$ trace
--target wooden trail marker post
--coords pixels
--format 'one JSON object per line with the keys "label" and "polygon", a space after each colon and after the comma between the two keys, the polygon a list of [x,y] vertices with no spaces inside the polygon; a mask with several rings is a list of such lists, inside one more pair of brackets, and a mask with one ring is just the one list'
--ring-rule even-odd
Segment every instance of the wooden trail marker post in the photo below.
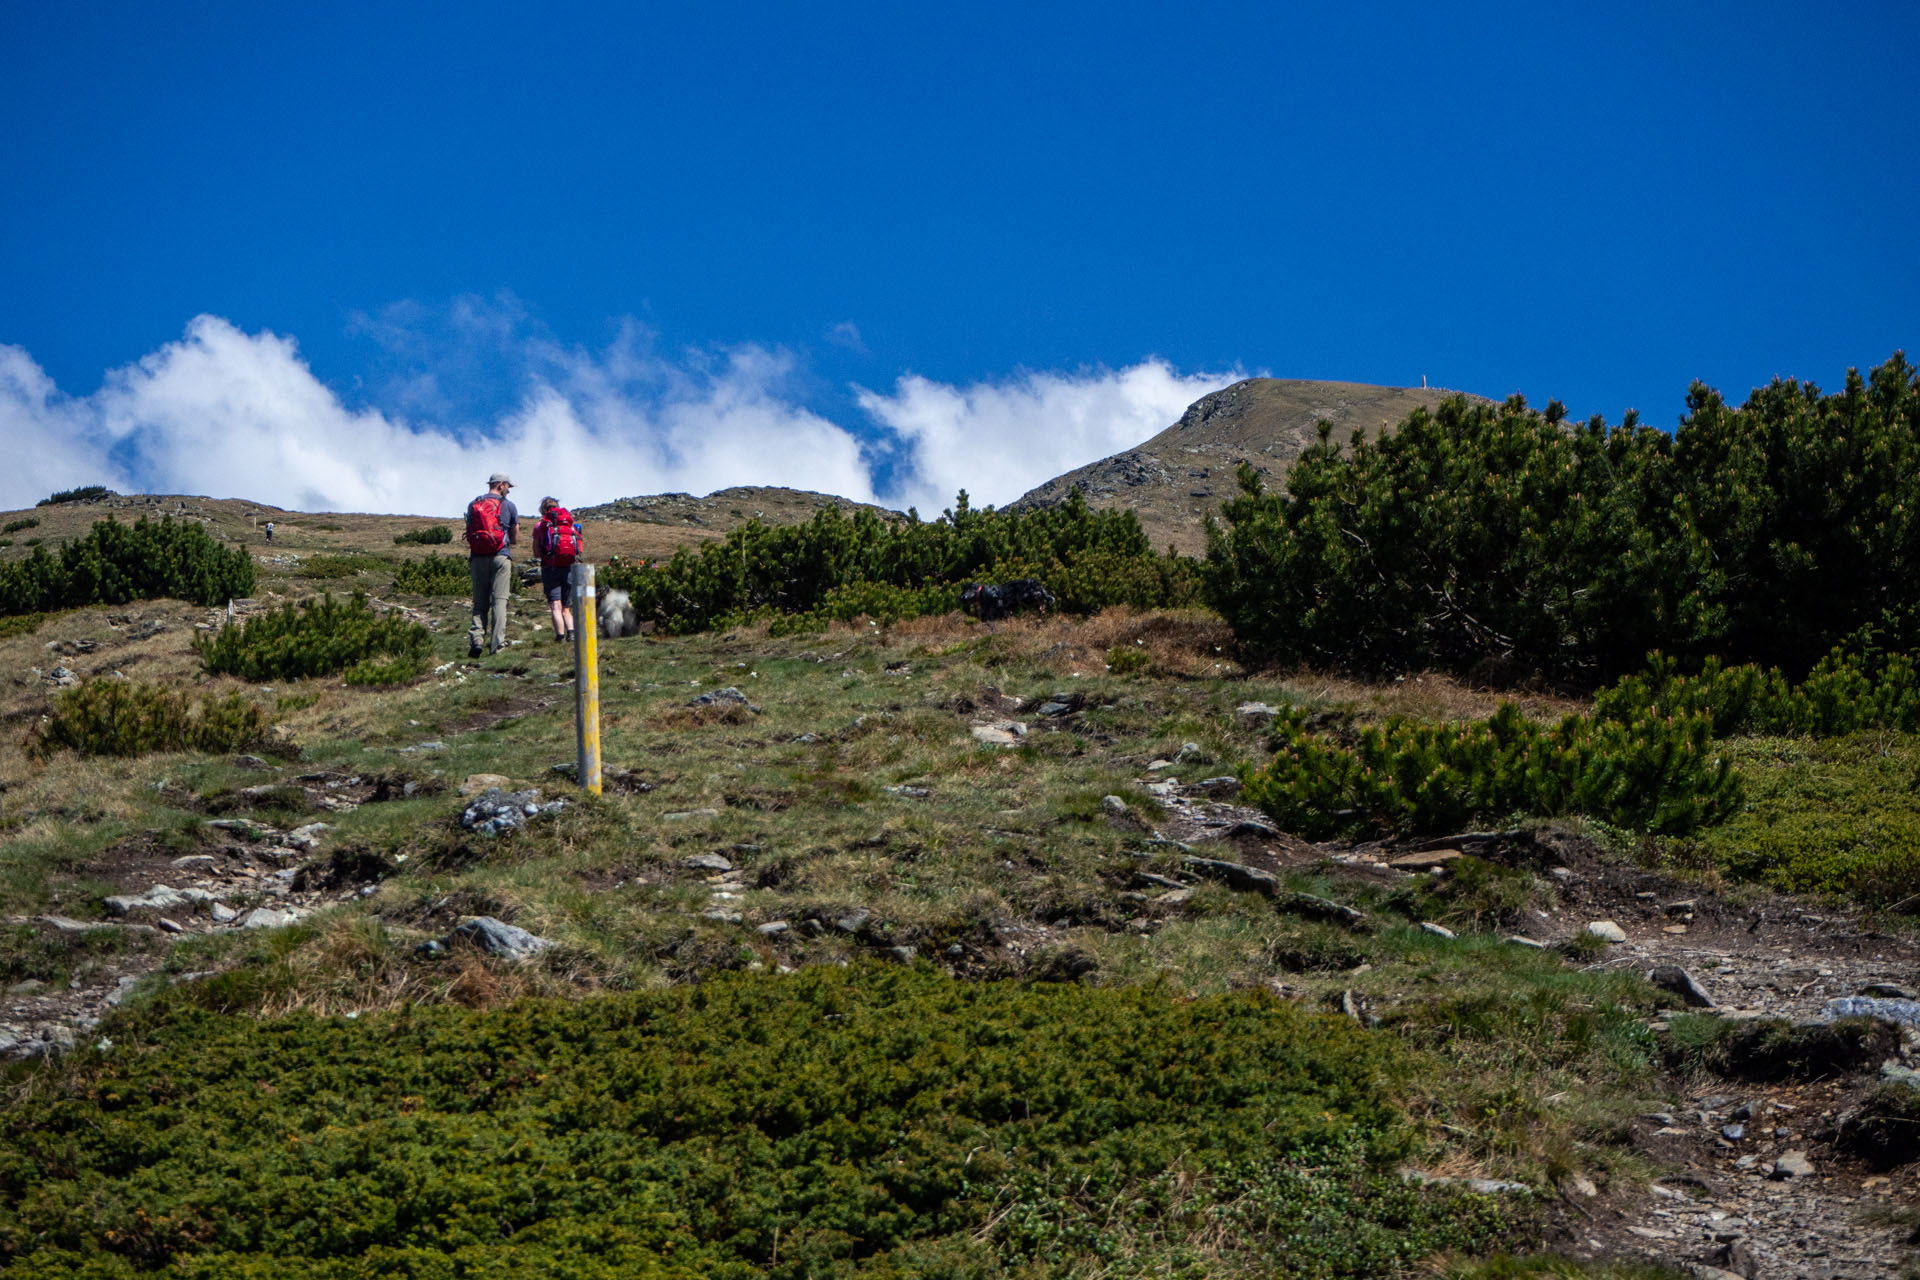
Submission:
{"label": "wooden trail marker post", "polygon": [[602,793],[597,656],[597,603],[594,566],[576,561],[570,572],[570,583],[573,600],[576,671],[577,782],[595,796]]}

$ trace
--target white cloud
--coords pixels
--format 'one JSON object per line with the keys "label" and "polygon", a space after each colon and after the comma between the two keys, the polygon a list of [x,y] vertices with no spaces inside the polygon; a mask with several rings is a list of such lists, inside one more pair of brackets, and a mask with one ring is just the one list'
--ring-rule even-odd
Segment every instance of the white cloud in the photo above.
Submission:
{"label": "white cloud", "polygon": [[909,474],[899,486],[903,499],[930,513],[944,508],[963,487],[974,505],[1003,505],[1058,474],[1136,445],[1172,424],[1193,401],[1246,375],[1240,373],[1179,375],[1164,361],[1156,358],[1116,371],[1101,369],[1076,374],[1026,373],[1002,383],[980,383],[961,388],[909,375],[898,380],[891,396],[860,389],[859,405],[898,435],[912,459]]}
{"label": "white cloud", "polygon": [[[550,492],[577,506],[663,490],[701,493],[736,485],[782,485],[937,512],[964,486],[977,504],[1004,503],[1055,474],[1138,443],[1175,420],[1188,403],[1230,380],[1220,375],[1181,376],[1157,359],[1117,371],[1020,374],[1006,381],[957,387],[905,376],[890,395],[854,389],[878,430],[851,431],[802,406],[793,390],[804,374],[789,353],[755,345],[662,358],[631,323],[602,351],[567,348],[546,334],[516,334],[512,315],[492,327],[462,312],[451,327],[485,333],[488,348],[510,366],[512,410],[481,426],[447,424],[448,400],[431,392],[430,382],[461,379],[472,356],[422,343],[410,356],[393,409],[348,406],[310,370],[292,337],[248,332],[209,314],[193,319],[181,339],[109,374],[91,397],[64,397],[24,349],[0,345],[0,448],[13,463],[0,477],[0,507],[22,507],[58,489],[99,482],[122,490],[244,497],[294,509],[439,514],[457,512],[495,469],[511,472],[525,495]],[[405,344],[408,313],[389,310],[383,343]]]}
{"label": "white cloud", "polygon": [[181,339],[109,375],[102,390],[83,400],[62,399],[24,350],[0,346],[0,449],[30,462],[0,477],[0,506],[24,506],[56,488],[95,482],[149,491],[241,496],[294,509],[424,513],[458,511],[494,470],[508,470],[526,490],[550,491],[580,505],[633,494],[678,490],[702,492],[738,484],[782,484],[875,501],[860,443],[851,433],[781,398],[780,383],[792,370],[789,359],[753,347],[733,351],[709,367],[645,369],[663,387],[644,397],[628,392],[637,357],[618,347],[604,357],[547,352],[544,373],[492,433],[457,433],[346,405],[305,365],[293,340],[270,333],[246,334],[219,317],[200,316]]}
{"label": "white cloud", "polygon": [[99,483],[126,488],[127,476],[111,459],[96,427],[97,417],[85,403],[62,397],[44,371],[19,347],[0,344],[0,455],[6,458],[5,472],[0,472],[0,506],[24,507],[55,491]]}

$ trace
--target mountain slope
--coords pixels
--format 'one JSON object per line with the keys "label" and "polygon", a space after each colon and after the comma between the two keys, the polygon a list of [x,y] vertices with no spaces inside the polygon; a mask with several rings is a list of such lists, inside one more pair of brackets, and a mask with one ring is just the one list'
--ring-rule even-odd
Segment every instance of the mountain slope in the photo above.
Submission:
{"label": "mountain slope", "polygon": [[1324,419],[1334,423],[1333,439],[1343,443],[1362,429],[1374,434],[1397,425],[1416,408],[1432,408],[1457,392],[1434,388],[1396,388],[1353,383],[1261,378],[1245,380],[1196,401],[1174,425],[1138,446],[1053,478],[1009,505],[1016,510],[1043,507],[1063,502],[1077,484],[1094,507],[1132,507],[1156,549],[1171,545],[1187,555],[1204,550],[1203,518],[1234,492],[1236,467],[1247,461],[1273,484],[1281,483],[1292,461],[1317,439],[1317,423]]}

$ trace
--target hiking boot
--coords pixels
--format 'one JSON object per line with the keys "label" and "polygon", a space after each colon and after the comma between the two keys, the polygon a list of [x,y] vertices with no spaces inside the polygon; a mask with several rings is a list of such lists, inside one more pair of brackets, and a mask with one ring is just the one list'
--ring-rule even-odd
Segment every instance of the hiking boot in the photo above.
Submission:
{"label": "hiking boot", "polygon": [[482,648],[476,645],[470,645],[468,652],[468,656],[469,660],[478,659],[484,654]]}

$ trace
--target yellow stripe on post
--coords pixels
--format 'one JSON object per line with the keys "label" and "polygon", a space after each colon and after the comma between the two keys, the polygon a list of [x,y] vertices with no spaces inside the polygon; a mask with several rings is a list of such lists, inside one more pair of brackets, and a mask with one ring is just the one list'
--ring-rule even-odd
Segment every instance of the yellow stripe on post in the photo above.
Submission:
{"label": "yellow stripe on post", "polygon": [[597,657],[597,601],[594,566],[576,561],[570,574],[573,599],[576,670],[576,706],[578,757],[577,780],[586,790],[595,795],[602,794],[602,773],[600,744]]}

